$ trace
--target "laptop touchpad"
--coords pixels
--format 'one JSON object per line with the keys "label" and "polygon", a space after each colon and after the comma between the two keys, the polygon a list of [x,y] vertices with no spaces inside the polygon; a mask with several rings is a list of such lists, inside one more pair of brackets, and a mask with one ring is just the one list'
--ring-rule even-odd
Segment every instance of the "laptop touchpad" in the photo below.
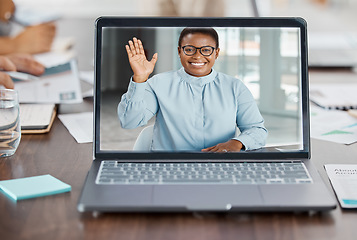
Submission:
{"label": "laptop touchpad", "polygon": [[249,206],[262,205],[263,201],[258,187],[253,185],[159,185],[155,185],[153,193],[153,203],[164,207],[179,206],[183,206],[191,210],[208,210],[213,209],[230,210],[231,207],[238,206]]}

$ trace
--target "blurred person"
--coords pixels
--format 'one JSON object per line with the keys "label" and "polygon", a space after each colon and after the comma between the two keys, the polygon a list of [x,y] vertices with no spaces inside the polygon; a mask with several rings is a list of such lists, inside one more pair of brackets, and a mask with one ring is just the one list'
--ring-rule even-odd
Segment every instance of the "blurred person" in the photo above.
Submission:
{"label": "blurred person", "polygon": [[23,53],[11,53],[13,54],[4,55],[12,62],[13,62],[16,67],[17,71],[22,72],[23,72],[38,76],[43,74],[45,70],[45,66],[39,62],[35,60],[35,59],[32,55]]}
{"label": "blurred person", "polygon": [[31,55],[27,54],[13,53],[15,54],[11,54],[4,56],[0,56],[0,85],[4,86],[6,88],[14,89],[14,84],[10,76],[4,72],[1,71],[14,71],[25,72],[34,75],[40,75],[44,73],[45,69],[45,67],[40,63],[35,60]]}
{"label": "blurred person", "polygon": [[13,15],[16,10],[16,7],[12,1],[13,0],[0,0],[0,54],[23,53],[33,54],[47,52],[51,49],[52,43],[55,36],[56,30],[55,24],[52,22],[46,23],[25,27],[22,32],[14,36],[10,36],[10,25],[9,21]]}

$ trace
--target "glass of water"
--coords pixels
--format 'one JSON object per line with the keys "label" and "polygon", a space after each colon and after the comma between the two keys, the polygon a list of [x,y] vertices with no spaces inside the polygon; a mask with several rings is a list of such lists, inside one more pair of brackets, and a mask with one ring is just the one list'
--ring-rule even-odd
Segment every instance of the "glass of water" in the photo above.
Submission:
{"label": "glass of water", "polygon": [[19,110],[19,106],[18,95],[17,91],[8,89],[0,89],[0,157],[5,157],[10,156],[14,154],[19,144],[21,137],[21,132]]}

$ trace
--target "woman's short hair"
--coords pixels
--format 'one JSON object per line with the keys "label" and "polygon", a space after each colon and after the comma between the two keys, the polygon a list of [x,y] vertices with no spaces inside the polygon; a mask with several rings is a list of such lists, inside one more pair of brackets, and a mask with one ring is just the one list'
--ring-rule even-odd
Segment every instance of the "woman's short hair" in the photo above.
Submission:
{"label": "woman's short hair", "polygon": [[187,27],[182,30],[178,41],[178,46],[181,47],[182,39],[186,36],[190,34],[200,33],[201,34],[207,35],[211,37],[215,40],[216,44],[215,48],[219,48],[219,44],[218,33],[212,28],[199,28]]}

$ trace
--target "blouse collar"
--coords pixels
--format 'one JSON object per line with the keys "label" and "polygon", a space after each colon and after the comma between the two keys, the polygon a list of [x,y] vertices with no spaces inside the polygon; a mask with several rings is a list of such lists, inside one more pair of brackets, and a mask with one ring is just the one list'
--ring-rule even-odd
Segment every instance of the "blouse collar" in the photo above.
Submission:
{"label": "blouse collar", "polygon": [[178,71],[180,77],[185,81],[192,85],[198,85],[202,86],[213,81],[216,77],[217,76],[217,72],[213,69],[212,69],[211,73],[203,77],[196,77],[188,74],[185,71],[183,67]]}

